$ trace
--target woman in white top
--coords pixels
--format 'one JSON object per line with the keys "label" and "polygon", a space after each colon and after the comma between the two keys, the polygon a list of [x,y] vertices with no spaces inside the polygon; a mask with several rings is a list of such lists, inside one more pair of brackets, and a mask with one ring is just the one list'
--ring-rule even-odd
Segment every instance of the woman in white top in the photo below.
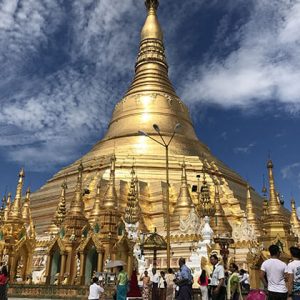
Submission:
{"label": "woman in white top", "polygon": [[166,300],[166,294],[167,284],[165,276],[165,272],[161,271],[160,273],[158,285],[159,293],[159,300]]}

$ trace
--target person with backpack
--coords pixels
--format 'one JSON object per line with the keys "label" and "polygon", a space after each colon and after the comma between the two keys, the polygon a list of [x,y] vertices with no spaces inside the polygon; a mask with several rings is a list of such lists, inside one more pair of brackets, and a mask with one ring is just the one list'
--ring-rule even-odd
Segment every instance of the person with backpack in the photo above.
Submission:
{"label": "person with backpack", "polygon": [[294,247],[290,247],[290,252],[293,260],[288,264],[286,269],[287,277],[288,294],[288,298],[294,300],[300,300],[300,249],[297,247],[292,246]]}
{"label": "person with backpack", "polygon": [[269,248],[270,255],[271,257],[262,263],[261,268],[260,274],[260,278],[265,288],[268,292],[268,300],[287,300],[287,292],[288,292],[285,281],[285,276],[286,264],[279,259],[280,255],[280,248],[276,245],[271,245]]}

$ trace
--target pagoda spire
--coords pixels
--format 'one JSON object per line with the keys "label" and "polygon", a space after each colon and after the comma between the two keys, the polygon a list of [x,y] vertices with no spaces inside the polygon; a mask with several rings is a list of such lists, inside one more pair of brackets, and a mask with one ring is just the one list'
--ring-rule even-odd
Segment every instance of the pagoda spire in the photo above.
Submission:
{"label": "pagoda spire", "polygon": [[211,226],[213,230],[214,234],[219,235],[219,236],[223,234],[230,234],[231,236],[232,230],[232,229],[226,217],[220,201],[219,186],[218,184],[215,184],[215,213],[211,221]]}
{"label": "pagoda spire", "polygon": [[69,209],[68,214],[73,215],[84,215],[84,209],[82,195],[82,182],[83,166],[81,161],[78,167],[78,171],[77,182],[75,192],[75,196],[72,201]]}
{"label": "pagoda spire", "polygon": [[28,187],[26,191],[26,194],[22,209],[22,217],[24,222],[29,225],[31,216],[30,209],[30,188]]}
{"label": "pagoda spire", "polygon": [[269,197],[270,197],[268,209],[268,214],[271,215],[276,215],[281,214],[281,208],[280,203],[279,203],[277,198],[274,180],[273,171],[273,163],[270,159],[267,164],[269,180]]}
{"label": "pagoda spire", "polygon": [[251,188],[249,184],[247,184],[247,188],[246,205],[246,216],[248,224],[252,225],[256,233],[257,233],[260,231],[258,227],[257,220],[257,218],[254,212],[253,203],[251,195]]}
{"label": "pagoda spire", "polygon": [[6,195],[4,195],[2,199],[2,201],[0,211],[0,223],[2,224],[4,220],[4,211],[6,203]]}
{"label": "pagoda spire", "polygon": [[131,174],[131,179],[129,191],[127,197],[127,205],[125,209],[124,221],[128,224],[136,224],[139,220],[139,212],[140,212],[137,194],[136,180],[134,168],[132,165]]}
{"label": "pagoda spire", "polygon": [[146,0],[145,3],[147,10],[147,16],[143,27],[141,31],[141,37],[140,48],[137,59],[135,69],[135,77],[126,95],[147,91],[149,91],[149,84],[152,90],[163,92],[177,97],[177,96],[168,77],[168,69],[163,42],[163,33],[157,17],[157,11],[159,4],[159,0]]}
{"label": "pagoda spire", "polygon": [[100,215],[101,209],[101,201],[100,190],[101,186],[100,185],[100,181],[97,185],[97,190],[95,200],[93,207],[93,208],[89,217],[89,220],[91,225],[95,225]]}
{"label": "pagoda spire", "polygon": [[11,206],[11,193],[8,193],[6,203],[6,205],[4,209],[4,221],[7,221],[8,219],[9,214]]}
{"label": "pagoda spire", "polygon": [[300,235],[300,223],[297,214],[295,205],[295,201],[293,197],[291,200],[291,211],[290,222],[292,226],[292,228],[295,234],[298,236]]}
{"label": "pagoda spire", "polygon": [[183,160],[182,166],[181,185],[179,195],[177,199],[177,202],[173,214],[179,214],[182,216],[188,216],[192,207],[194,207],[194,206],[190,193],[187,182],[186,168],[186,164]]}
{"label": "pagoda spire", "polygon": [[116,158],[114,154],[113,154],[111,158],[110,177],[108,185],[108,187],[104,196],[102,206],[106,209],[117,209],[118,207],[118,200],[116,191],[115,186],[115,166]]}
{"label": "pagoda spire", "polygon": [[61,193],[59,201],[54,218],[54,223],[58,228],[62,224],[65,218],[66,214],[66,189],[68,188],[66,182],[65,179],[61,186]]}
{"label": "pagoda spire", "polygon": [[11,208],[9,214],[9,219],[16,220],[20,221],[22,218],[21,207],[22,209],[22,190],[24,182],[25,172],[24,174],[24,169],[22,168],[19,173],[19,178],[16,191],[16,195],[13,203],[11,206]]}

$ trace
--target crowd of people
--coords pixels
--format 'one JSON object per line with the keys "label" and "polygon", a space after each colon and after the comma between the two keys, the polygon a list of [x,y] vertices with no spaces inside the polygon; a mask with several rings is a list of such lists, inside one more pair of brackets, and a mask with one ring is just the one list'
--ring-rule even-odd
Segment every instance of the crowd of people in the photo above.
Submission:
{"label": "crowd of people", "polygon": [[[269,246],[270,258],[264,261],[261,266],[260,279],[266,291],[261,293],[270,300],[300,300],[300,249],[296,247],[291,247],[290,251],[292,258],[288,264],[279,259],[280,255],[280,248],[276,245]],[[242,294],[247,294],[250,290],[249,274],[243,269],[239,270],[238,266],[233,262],[229,264],[229,269],[225,271],[224,267],[220,262],[216,254],[210,255],[210,263],[214,267],[210,275],[203,269],[200,276],[197,281],[200,287],[202,300],[239,300],[243,299]],[[196,278],[192,277],[191,270],[186,266],[184,258],[179,258],[179,272],[174,272],[170,267],[166,273],[163,271],[158,272],[154,267],[150,273],[146,271],[139,277],[142,283],[141,290],[141,295],[143,300],[192,300],[192,286]],[[126,299],[128,284],[128,278],[122,267],[118,267],[116,295],[115,299],[120,300]],[[93,300],[99,299],[99,295],[103,293],[103,289],[97,285],[97,278],[90,287],[90,295],[88,299]],[[254,295],[251,299],[251,291],[247,298],[248,300],[257,299]]]}

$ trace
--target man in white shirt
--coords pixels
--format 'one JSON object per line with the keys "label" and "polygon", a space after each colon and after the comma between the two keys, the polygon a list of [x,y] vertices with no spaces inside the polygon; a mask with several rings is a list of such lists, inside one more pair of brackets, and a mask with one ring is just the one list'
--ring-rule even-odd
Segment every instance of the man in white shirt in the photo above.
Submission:
{"label": "man in white shirt", "polygon": [[94,282],[90,285],[89,292],[88,300],[99,300],[101,293],[105,292],[104,291],[104,289],[96,283],[98,283],[98,279],[99,278],[95,277],[91,280]]}
{"label": "man in white shirt", "polygon": [[153,268],[152,270],[152,274],[150,276],[150,280],[152,283],[152,300],[156,300],[159,299],[158,287],[159,279],[159,274],[157,274],[156,268]]}
{"label": "man in white shirt", "polygon": [[270,255],[270,259],[264,261],[261,267],[260,278],[263,283],[265,288],[267,288],[268,292],[268,300],[287,300],[287,292],[288,292],[285,281],[285,276],[286,264],[279,259],[280,255],[280,248],[276,245],[271,245],[269,248]]}
{"label": "man in white shirt", "polygon": [[296,300],[300,300],[300,249],[296,247],[291,247],[290,250],[291,255],[293,260],[287,265],[286,272],[288,275],[288,296],[289,300],[291,299]]}
{"label": "man in white shirt", "polygon": [[216,254],[214,254],[210,256],[210,261],[214,268],[211,277],[211,283],[210,281],[211,290],[212,300],[225,300],[226,296],[225,277],[224,267],[219,263],[219,260]]}

